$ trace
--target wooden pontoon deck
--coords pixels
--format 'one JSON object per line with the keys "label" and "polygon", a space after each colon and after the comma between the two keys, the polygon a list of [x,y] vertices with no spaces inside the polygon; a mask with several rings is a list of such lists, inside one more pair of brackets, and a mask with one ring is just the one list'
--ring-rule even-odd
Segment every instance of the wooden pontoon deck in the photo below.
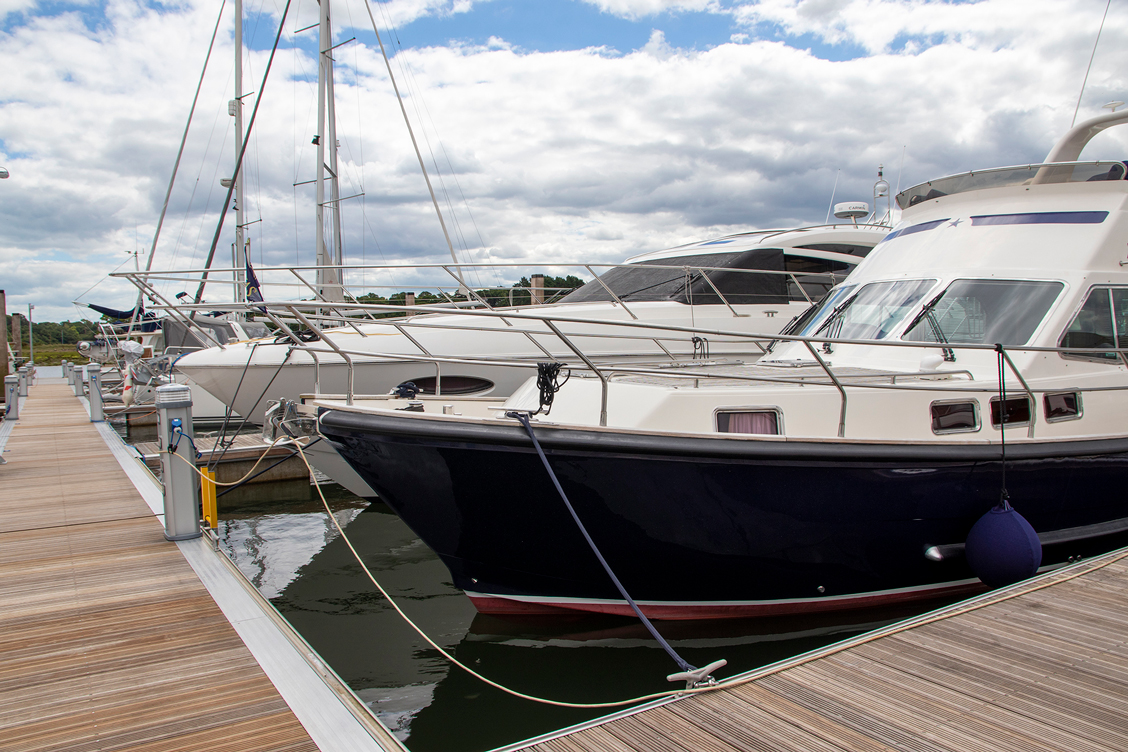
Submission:
{"label": "wooden pontoon deck", "polygon": [[705,752],[754,751],[837,752],[845,750],[935,752],[1106,752],[1128,748],[1128,550],[1122,550],[1042,577],[749,674],[748,683],[638,709],[506,748],[545,752]]}
{"label": "wooden pontoon deck", "polygon": [[[210,553],[206,541],[166,542],[161,522],[134,485],[80,403],[64,383],[44,383],[32,388],[17,422],[6,422],[0,435],[7,464],[0,466],[0,750],[185,750],[296,751],[324,749],[403,750],[401,745],[377,724],[364,727],[307,663],[289,663],[268,615],[247,605],[249,596],[232,590],[216,600],[216,582],[224,578],[223,566],[200,557]],[[206,588],[198,571],[217,570]],[[299,707],[292,699],[308,698],[317,707]],[[267,656],[271,664],[269,677],[260,664]],[[254,652],[244,640],[258,635]]]}

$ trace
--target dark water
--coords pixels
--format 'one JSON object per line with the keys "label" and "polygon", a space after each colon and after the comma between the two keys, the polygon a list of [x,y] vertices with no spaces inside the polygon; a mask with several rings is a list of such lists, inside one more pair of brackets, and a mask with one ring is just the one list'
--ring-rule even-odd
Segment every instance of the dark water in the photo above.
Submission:
{"label": "dark water", "polygon": [[[404,623],[373,587],[328,520],[319,499],[304,482],[250,486],[240,498],[221,499],[221,533],[227,553],[342,678],[414,752],[475,752],[492,749],[615,711],[555,708],[508,696],[452,666]],[[497,682],[526,693],[560,700],[590,702],[624,699],[675,688],[664,680],[677,667],[634,620],[612,617],[566,617],[506,618],[478,616],[435,555],[384,505],[367,503],[334,485],[323,485],[334,513],[372,571],[414,621],[457,658]],[[826,620],[798,619],[659,623],[659,628],[683,658],[699,666],[723,657],[730,663],[718,676],[727,676],[793,656],[924,610]]]}

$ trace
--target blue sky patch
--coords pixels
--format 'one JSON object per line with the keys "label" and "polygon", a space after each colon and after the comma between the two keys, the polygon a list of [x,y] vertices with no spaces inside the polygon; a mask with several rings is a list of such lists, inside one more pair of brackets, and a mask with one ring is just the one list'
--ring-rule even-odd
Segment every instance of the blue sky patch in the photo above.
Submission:
{"label": "blue sky patch", "polygon": [[498,37],[523,50],[547,52],[605,46],[626,53],[646,45],[653,29],[662,30],[670,46],[688,49],[706,49],[730,42],[731,35],[740,31],[728,15],[697,12],[665,13],[632,21],[601,12],[595,6],[574,0],[496,0],[486,3],[476,3],[470,11],[443,17],[422,17],[398,29],[396,35],[403,47],[445,46],[452,41],[478,45],[485,45],[490,37]]}

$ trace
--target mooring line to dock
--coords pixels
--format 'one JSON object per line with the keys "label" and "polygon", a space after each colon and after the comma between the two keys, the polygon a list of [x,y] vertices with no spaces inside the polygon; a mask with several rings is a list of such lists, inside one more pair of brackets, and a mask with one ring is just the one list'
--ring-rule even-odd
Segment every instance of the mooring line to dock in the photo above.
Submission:
{"label": "mooring line to dock", "polygon": [[[1061,577],[1062,569],[1055,573],[1047,573],[1036,582],[1021,586],[1012,586],[1002,593],[992,596],[983,596],[962,606],[952,607],[901,622],[852,640],[848,640],[739,676],[718,680],[716,684],[649,694],[626,700],[597,703],[577,703],[547,699],[526,694],[504,686],[486,677],[459,661],[438,644],[405,613],[370,571],[333,513],[319,486],[317,490],[328,516],[368,578],[407,624],[448,661],[483,682],[510,695],[535,702],[562,707],[583,708],[608,708],[738,687],[784,670],[885,637],[1013,599],[1091,573],[1128,557],[1128,548],[1115,556],[1099,559],[1084,566],[1080,562],[1067,569],[1068,573]],[[300,445],[295,442],[303,461],[312,474],[312,469]]]}
{"label": "mooring line to dock", "polygon": [[[242,478],[234,481],[224,482],[213,480],[204,474],[194,462],[171,450],[175,450],[175,444],[164,451],[190,465],[200,477],[217,486],[237,486],[246,482],[252,475],[256,469],[276,446],[285,446],[291,444],[300,449],[301,445],[296,439],[286,436],[275,438],[267,448]],[[289,459],[295,455],[290,455],[284,459]],[[188,434],[180,434],[186,437]],[[195,446],[193,441],[193,450]]]}
{"label": "mooring line to dock", "polygon": [[[590,709],[619,707],[683,694],[687,690],[676,690],[660,692],[620,701],[596,703],[579,703],[554,700],[526,694],[500,684],[484,676],[460,661],[438,644],[406,614],[375,577],[363,560],[333,513],[320,487],[316,488],[329,518],[368,578],[405,622],[431,646],[450,662],[486,684],[515,697],[553,706]],[[304,463],[312,474],[312,469],[300,445],[296,443]]]}
{"label": "mooring line to dock", "polygon": [[[842,642],[738,676],[722,679],[711,685],[652,693],[624,700],[593,703],[568,702],[534,696],[509,688],[486,677],[460,661],[437,643],[406,614],[369,569],[332,511],[319,485],[315,487],[330,520],[367,577],[403,620],[423,639],[449,662],[488,685],[515,697],[553,706],[592,709],[617,707],[738,687],[784,670],[882,638],[974,611],[1086,575],[1128,557],[1128,548],[1114,556],[1099,558],[1096,562],[1078,563],[1052,573],[1047,573],[1034,582],[1021,586],[1015,585],[998,594],[983,596],[961,606],[954,606],[903,621],[860,637]],[[313,471],[299,441],[290,437],[276,438],[242,480],[224,483],[208,480],[220,486],[233,486],[243,482],[265,458],[268,451],[278,445],[293,444],[311,476]],[[206,477],[194,463],[174,452],[173,454],[189,464],[202,479]]]}

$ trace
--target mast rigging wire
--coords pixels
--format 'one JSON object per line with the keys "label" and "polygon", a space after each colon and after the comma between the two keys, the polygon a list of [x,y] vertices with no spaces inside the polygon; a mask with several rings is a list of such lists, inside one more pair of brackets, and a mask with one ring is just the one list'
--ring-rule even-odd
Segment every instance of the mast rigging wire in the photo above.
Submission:
{"label": "mast rigging wire", "polygon": [[224,201],[222,205],[220,216],[201,280],[194,298],[194,303],[198,304],[202,298],[203,292],[208,279],[208,274],[216,249],[223,224],[235,185],[250,138],[251,133],[265,92],[265,88],[283,30],[292,0],[287,0],[263,78],[242,146],[234,167],[230,184]]}
{"label": "mast rigging wire", "polygon": [[[193,99],[174,165],[145,268],[146,272],[150,271],[173,188],[191,124],[210,58],[212,53],[225,6],[227,0],[222,0],[219,12]],[[138,318],[143,300],[143,293],[139,290],[137,301],[127,334],[132,333]]]}
{"label": "mast rigging wire", "polygon": [[[370,6],[366,0],[365,7],[370,19],[375,34],[378,41],[385,64],[414,148],[431,198],[453,261],[456,265],[460,263],[455,252],[451,239],[428,174],[404,105],[381,37]],[[468,292],[468,288],[462,276],[461,268],[456,266],[454,271],[459,281]]]}

